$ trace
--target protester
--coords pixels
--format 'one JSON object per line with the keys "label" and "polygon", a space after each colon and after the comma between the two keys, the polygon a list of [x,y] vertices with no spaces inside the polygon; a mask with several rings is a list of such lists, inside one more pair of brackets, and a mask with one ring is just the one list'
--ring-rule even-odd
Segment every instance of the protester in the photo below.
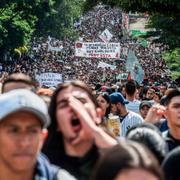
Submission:
{"label": "protester", "polygon": [[179,127],[180,123],[180,92],[178,89],[174,89],[170,91],[169,92],[167,95],[166,105],[166,109],[164,113],[165,117],[167,118],[169,130],[165,131],[163,134],[164,137],[168,145],[170,151],[180,145],[180,131]]}
{"label": "protester", "polygon": [[97,108],[97,104],[91,92],[87,86],[81,82],[75,81],[60,85],[53,94],[52,99],[50,105],[50,115],[52,122],[49,128],[49,136],[44,146],[43,151],[48,157],[52,163],[57,164],[71,173],[78,179],[89,179],[90,175],[99,156],[99,152],[98,151],[102,148],[107,148],[113,146],[118,143],[113,138],[104,132],[104,130],[97,126],[101,121],[101,109]]}
{"label": "protester", "polygon": [[173,180],[180,179],[180,173],[179,169],[180,163],[180,147],[177,147],[174,149],[167,155],[162,164],[162,169],[163,169],[165,174],[166,180]]}
{"label": "protester", "polygon": [[148,101],[142,101],[139,106],[139,111],[142,118],[145,119],[147,115],[149,110],[152,106],[150,102]]}
{"label": "protester", "polygon": [[2,93],[5,93],[11,90],[16,89],[22,89],[20,88],[30,89],[35,91],[36,90],[36,86],[35,82],[31,79],[31,77],[25,74],[21,73],[14,73],[12,74],[5,79],[4,80],[2,84]]}
{"label": "protester", "polygon": [[97,101],[102,110],[103,116],[103,120],[106,121],[107,121],[108,117],[109,113],[110,115],[111,108],[111,104],[109,94],[105,92],[100,92],[99,94],[98,92]]}
{"label": "protester", "polygon": [[139,114],[139,106],[141,102],[137,99],[136,98],[136,94],[138,90],[137,86],[137,82],[134,81],[134,80],[130,80],[125,84],[126,98],[127,99],[129,103],[127,104],[126,105],[127,109],[130,111],[132,111]]}
{"label": "protester", "polygon": [[124,98],[121,93],[117,92],[110,94],[111,104],[111,106],[116,108],[115,109],[117,110],[116,114],[120,117],[121,128],[121,132],[120,136],[125,136],[126,133],[129,128],[136,124],[142,123],[143,121],[142,117],[138,114],[128,110],[127,111],[126,104],[128,104],[128,101],[124,99]]}
{"label": "protester", "polygon": [[126,138],[143,144],[151,151],[159,162],[160,165],[166,156],[168,152],[168,148],[166,143],[157,127],[151,124],[145,123],[141,123],[143,124],[139,124],[135,125],[127,131],[126,136]]}
{"label": "protester", "polygon": [[134,142],[128,141],[126,142],[122,142],[116,146],[110,149],[106,152],[105,153],[99,161],[98,163],[95,171],[93,180],[101,180],[99,179],[108,180],[115,180],[113,179],[122,180],[132,180],[136,179],[141,180],[162,180],[164,179],[162,173],[162,172],[157,161],[151,153],[142,145]]}
{"label": "protester", "polygon": [[57,179],[66,179],[73,180],[74,178],[66,171],[50,164],[48,160],[40,153],[41,148],[47,135],[47,131],[45,128],[50,124],[47,107],[43,100],[33,93],[28,90],[24,89],[19,89],[17,90],[13,90],[4,94],[0,96],[0,107],[1,105],[0,114],[0,175],[0,179],[8,180],[12,179],[16,180],[20,180],[43,179],[52,180]]}

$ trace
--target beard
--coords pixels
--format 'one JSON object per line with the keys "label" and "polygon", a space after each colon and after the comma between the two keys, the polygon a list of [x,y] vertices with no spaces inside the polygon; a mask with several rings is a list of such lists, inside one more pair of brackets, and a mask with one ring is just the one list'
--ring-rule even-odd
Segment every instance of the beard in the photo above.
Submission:
{"label": "beard", "polygon": [[121,110],[117,108],[116,112],[114,113],[119,116],[121,112]]}

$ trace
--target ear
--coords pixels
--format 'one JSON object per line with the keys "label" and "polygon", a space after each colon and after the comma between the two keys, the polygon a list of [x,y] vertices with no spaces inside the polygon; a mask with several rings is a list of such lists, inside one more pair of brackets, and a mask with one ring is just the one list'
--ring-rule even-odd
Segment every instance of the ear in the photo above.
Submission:
{"label": "ear", "polygon": [[45,141],[48,136],[48,130],[46,129],[42,129],[41,136],[41,140],[39,142],[39,150],[40,152]]}
{"label": "ear", "polygon": [[46,129],[42,129],[42,136],[44,142],[48,136],[48,130]]}
{"label": "ear", "polygon": [[165,109],[163,114],[166,119],[168,119],[168,108],[166,106],[166,109]]}
{"label": "ear", "polygon": [[103,116],[103,112],[101,108],[97,108],[96,111],[97,116],[96,123],[96,124],[100,124],[101,122],[101,120]]}

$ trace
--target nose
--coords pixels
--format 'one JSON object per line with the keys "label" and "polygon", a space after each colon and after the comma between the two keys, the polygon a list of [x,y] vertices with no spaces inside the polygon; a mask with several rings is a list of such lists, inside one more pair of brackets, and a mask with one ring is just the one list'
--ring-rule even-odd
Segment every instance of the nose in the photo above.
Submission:
{"label": "nose", "polygon": [[20,147],[27,147],[31,145],[32,138],[28,135],[26,134],[27,135],[24,134],[22,135],[20,135],[22,136],[18,138],[19,143],[18,141],[18,143]]}

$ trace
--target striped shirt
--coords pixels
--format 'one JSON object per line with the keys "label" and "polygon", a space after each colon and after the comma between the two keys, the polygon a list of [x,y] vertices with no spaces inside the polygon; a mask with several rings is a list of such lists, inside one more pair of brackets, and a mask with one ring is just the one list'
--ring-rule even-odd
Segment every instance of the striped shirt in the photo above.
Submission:
{"label": "striped shirt", "polygon": [[139,106],[141,102],[142,101],[136,100],[132,101],[128,101],[130,102],[127,104],[126,103],[126,108],[130,111],[132,111],[139,114]]}
{"label": "striped shirt", "polygon": [[127,115],[125,117],[121,123],[121,127],[120,132],[121,130],[121,135],[119,136],[123,137],[122,136],[124,137],[125,136],[128,129],[137,124],[143,123],[144,120],[143,119],[140,115],[131,111],[129,111]]}

